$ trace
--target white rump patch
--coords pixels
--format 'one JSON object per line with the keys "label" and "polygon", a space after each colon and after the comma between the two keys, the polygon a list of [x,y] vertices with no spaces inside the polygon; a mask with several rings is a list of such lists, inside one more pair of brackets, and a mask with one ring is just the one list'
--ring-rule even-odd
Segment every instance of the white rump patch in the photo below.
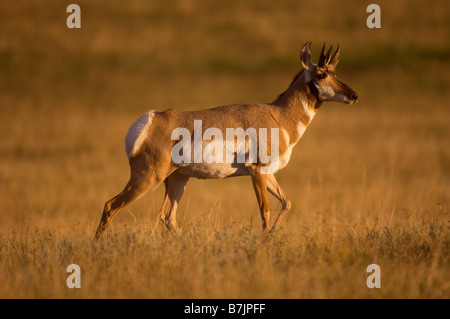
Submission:
{"label": "white rump patch", "polygon": [[133,124],[129,129],[125,139],[125,149],[128,159],[138,151],[146,137],[147,128],[152,124],[153,116],[157,112],[153,110],[148,112],[143,115],[135,122]]}

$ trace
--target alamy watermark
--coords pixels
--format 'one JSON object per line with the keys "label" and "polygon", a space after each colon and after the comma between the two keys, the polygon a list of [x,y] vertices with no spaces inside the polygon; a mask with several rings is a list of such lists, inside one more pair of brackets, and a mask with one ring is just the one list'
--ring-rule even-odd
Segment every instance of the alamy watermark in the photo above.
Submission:
{"label": "alamy watermark", "polygon": [[66,272],[71,273],[67,278],[66,280],[66,284],[68,288],[81,288],[81,269],[79,265],[77,264],[71,264],[67,266],[66,271]]}
{"label": "alamy watermark", "polygon": [[[69,4],[67,7],[66,12],[71,14],[66,18],[66,24],[68,28],[73,29],[77,29],[81,28],[81,7],[77,4]],[[371,29],[377,28],[381,28],[381,10],[379,4],[369,4],[366,9],[366,12],[371,14],[366,18],[366,26]]]}
{"label": "alamy watermark", "polygon": [[72,13],[67,17],[66,21],[66,24],[69,29],[73,29],[75,28],[77,29],[81,28],[81,9],[79,5],[77,4],[69,4],[67,7],[66,12],[68,13]]}
{"label": "alamy watermark", "polygon": [[193,134],[186,128],[180,127],[173,130],[171,134],[171,140],[179,140],[173,147],[171,153],[172,161],[177,164],[202,163],[238,163],[248,165],[258,163],[262,163],[261,170],[261,174],[273,174],[277,172],[279,168],[279,128],[270,128],[270,144],[268,141],[268,128],[262,128],[256,129],[251,127],[244,130],[243,128],[226,128],[224,143],[224,133],[219,128],[211,127],[204,130],[202,120],[194,120],[194,125]]}
{"label": "alamy watermark", "polygon": [[366,12],[368,13],[372,13],[367,17],[366,22],[366,24],[369,29],[380,28],[381,28],[381,10],[379,5],[377,4],[369,4],[367,7]]}
{"label": "alamy watermark", "polygon": [[379,265],[377,264],[371,264],[367,266],[366,271],[368,273],[372,273],[368,277],[366,281],[366,284],[368,288],[381,288],[381,270]]}

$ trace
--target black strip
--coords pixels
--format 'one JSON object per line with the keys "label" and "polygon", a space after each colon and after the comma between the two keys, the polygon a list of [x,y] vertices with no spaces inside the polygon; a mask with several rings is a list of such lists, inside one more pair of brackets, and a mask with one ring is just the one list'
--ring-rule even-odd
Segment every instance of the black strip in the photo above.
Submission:
{"label": "black strip", "polygon": [[309,88],[311,93],[317,100],[318,102],[319,100],[319,93],[317,88],[313,82],[314,81],[310,81],[306,83],[308,87]]}
{"label": "black strip", "polygon": [[[91,300],[5,300],[1,302],[2,310],[9,309],[17,315],[27,315],[28,310],[31,315],[43,314],[50,317],[60,318],[62,312],[69,313],[75,318],[84,318],[88,312],[91,317],[107,318],[113,315],[128,317],[132,314],[147,313],[142,317],[150,319],[158,317],[156,313],[162,313],[164,318],[226,318],[230,319],[237,318],[247,319],[252,318],[308,318],[307,313],[312,313],[320,317],[346,317],[365,318],[369,313],[380,316],[388,314],[395,317],[407,318],[416,315],[432,318],[440,316],[445,310],[448,304],[446,300],[427,301],[423,300],[330,300],[263,299],[184,299],[164,300],[160,299],[146,300]],[[216,311],[215,316],[205,311],[211,309],[212,305]],[[58,305],[62,311],[54,311]],[[199,312],[203,309],[203,313]]]}

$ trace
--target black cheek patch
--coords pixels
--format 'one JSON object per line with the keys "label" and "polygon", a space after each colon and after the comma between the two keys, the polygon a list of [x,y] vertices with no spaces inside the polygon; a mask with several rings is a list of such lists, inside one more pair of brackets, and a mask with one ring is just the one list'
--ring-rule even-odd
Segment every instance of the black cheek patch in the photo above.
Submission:
{"label": "black cheek patch", "polygon": [[319,93],[317,88],[314,84],[313,81],[309,81],[308,83],[307,81],[307,85],[311,93],[316,99],[317,100],[319,100]]}

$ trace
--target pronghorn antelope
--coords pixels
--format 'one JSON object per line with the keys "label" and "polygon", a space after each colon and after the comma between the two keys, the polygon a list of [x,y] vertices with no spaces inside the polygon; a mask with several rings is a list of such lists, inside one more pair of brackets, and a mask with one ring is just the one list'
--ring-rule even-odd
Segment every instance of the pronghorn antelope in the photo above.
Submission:
{"label": "pronghorn antelope", "polygon": [[[178,128],[184,128],[193,134],[195,121],[201,120],[203,133],[207,128],[217,128],[224,132],[229,128],[241,128],[246,131],[250,128],[279,128],[278,151],[278,169],[283,168],[289,161],[293,147],[296,145],[324,101],[334,101],[350,104],[357,103],[358,96],[350,87],[337,79],[335,69],[340,57],[340,45],[331,57],[332,47],[326,52],[324,43],[318,64],[311,63],[310,41],[301,48],[300,58],[303,68],[295,77],[289,87],[271,104],[239,104],[223,106],[205,110],[183,112],[170,109],[162,112],[150,111],[142,116],[131,126],[125,139],[131,172],[129,181],[121,193],[105,203],[102,217],[96,233],[96,239],[102,236],[111,220],[121,208],[145,194],[148,190],[153,190],[163,181],[165,186],[165,195],[160,212],[160,220],[173,232],[178,233],[179,229],[176,222],[176,210],[189,178],[212,179],[250,175],[259,206],[263,229],[266,233],[269,229],[270,210],[267,191],[274,195],[283,205],[270,232],[275,231],[291,207],[290,199],[278,183],[274,175],[262,173],[263,164],[260,160],[250,162],[247,156],[245,162],[209,162],[201,161],[174,163],[172,156],[172,150],[175,144],[172,133]],[[238,148],[242,152],[248,153],[247,143],[244,148]],[[234,154],[238,155],[236,146]]]}

